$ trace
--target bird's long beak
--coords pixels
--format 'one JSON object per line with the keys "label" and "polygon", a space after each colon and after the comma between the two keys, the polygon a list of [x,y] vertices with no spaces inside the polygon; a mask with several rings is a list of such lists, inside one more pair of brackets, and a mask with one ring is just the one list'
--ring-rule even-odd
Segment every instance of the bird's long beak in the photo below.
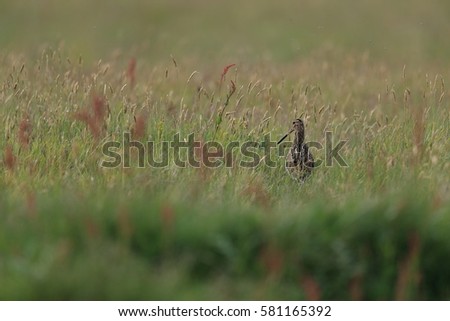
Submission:
{"label": "bird's long beak", "polygon": [[278,145],[285,140],[288,135],[294,131],[294,129],[292,129],[282,137],[277,143],[277,145]]}

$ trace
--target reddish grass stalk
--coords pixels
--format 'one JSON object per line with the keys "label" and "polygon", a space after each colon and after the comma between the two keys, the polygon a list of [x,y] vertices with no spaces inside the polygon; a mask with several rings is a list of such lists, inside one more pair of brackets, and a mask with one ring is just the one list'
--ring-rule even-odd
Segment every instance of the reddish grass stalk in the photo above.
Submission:
{"label": "reddish grass stalk", "polygon": [[357,275],[351,279],[349,286],[349,291],[351,300],[355,300],[358,301],[363,299],[363,290],[362,285],[363,279],[361,275]]}
{"label": "reddish grass stalk", "polygon": [[221,75],[221,82],[223,82],[225,77],[231,67],[232,68],[234,66],[236,66],[236,64],[231,64],[226,66],[225,66]]}
{"label": "reddish grass stalk", "polygon": [[420,236],[416,233],[410,234],[409,243],[409,250],[407,255],[404,259],[399,265],[395,295],[395,300],[406,300],[411,298],[408,298],[408,293],[411,287],[419,282],[419,276],[416,270],[415,265],[417,261],[420,254]]}
{"label": "reddish grass stalk", "polygon": [[78,112],[74,115],[75,119],[85,123],[88,128],[95,139],[98,139],[100,136],[100,131],[101,131],[97,123],[87,110],[82,110]]}
{"label": "reddish grass stalk", "polygon": [[135,83],[136,79],[136,60],[135,58],[131,58],[128,64],[127,70],[126,74],[128,79],[130,83],[131,88],[134,88]]}
{"label": "reddish grass stalk", "polygon": [[135,139],[140,139],[144,138],[146,133],[147,127],[147,121],[148,117],[146,113],[141,113],[134,117],[135,123],[131,131],[132,133],[132,137]]}
{"label": "reddish grass stalk", "polygon": [[417,109],[414,113],[414,121],[413,136],[414,148],[413,152],[414,156],[414,160],[416,164],[419,163],[423,155],[424,151],[424,146],[425,126],[425,122],[424,115],[423,111]]}
{"label": "reddish grass stalk", "polygon": [[5,148],[4,153],[4,157],[3,161],[6,168],[12,171],[13,170],[14,170],[16,163],[16,156],[14,155],[12,146],[8,144]]}
{"label": "reddish grass stalk", "polygon": [[160,213],[163,227],[165,231],[167,231],[171,230],[175,221],[175,214],[173,208],[169,205],[165,204],[161,209]]}
{"label": "reddish grass stalk", "polygon": [[100,229],[97,223],[91,218],[87,218],[86,220],[85,218],[84,224],[86,232],[90,239],[91,238],[96,238],[98,237],[100,233]]}
{"label": "reddish grass stalk", "polygon": [[29,217],[33,218],[37,216],[36,196],[36,195],[34,192],[30,191],[28,191],[26,195],[26,205]]}
{"label": "reddish grass stalk", "polygon": [[25,115],[22,119],[19,125],[19,129],[18,134],[19,143],[24,147],[28,147],[29,143],[30,143],[31,131],[32,129],[30,121],[28,115]]}
{"label": "reddish grass stalk", "polygon": [[308,274],[301,278],[300,282],[302,287],[305,292],[307,300],[315,301],[320,300],[321,294],[320,287],[311,275]]}
{"label": "reddish grass stalk", "polygon": [[278,249],[273,245],[269,245],[262,250],[261,255],[261,260],[266,270],[270,276],[277,276],[281,274],[284,264],[284,257],[283,252]]}
{"label": "reddish grass stalk", "polygon": [[86,124],[86,125],[95,139],[99,139],[101,135],[102,130],[105,118],[107,114],[107,105],[104,98],[101,96],[94,95],[91,107],[91,112],[86,108],[74,114],[74,119],[78,120]]}
{"label": "reddish grass stalk", "polygon": [[105,118],[107,110],[106,105],[104,98],[100,96],[94,95],[92,105],[93,112],[95,119],[96,122],[101,122]]}
{"label": "reddish grass stalk", "polygon": [[203,138],[199,143],[194,143],[194,154],[195,158],[199,163],[200,168],[197,168],[197,172],[199,173],[200,180],[203,182],[207,181],[210,176],[211,173],[205,165],[208,161],[203,149],[205,145]]}
{"label": "reddish grass stalk", "polygon": [[272,200],[269,194],[261,182],[251,182],[243,191],[244,195],[248,196],[252,202],[266,209],[270,208],[272,204]]}

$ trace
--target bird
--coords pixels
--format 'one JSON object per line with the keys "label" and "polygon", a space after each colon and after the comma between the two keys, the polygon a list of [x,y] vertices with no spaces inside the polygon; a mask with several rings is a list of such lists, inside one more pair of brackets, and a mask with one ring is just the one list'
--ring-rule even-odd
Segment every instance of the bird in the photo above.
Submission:
{"label": "bird", "polygon": [[313,156],[310,152],[308,146],[304,143],[305,135],[305,128],[304,123],[300,118],[293,120],[292,127],[288,133],[281,138],[278,142],[277,145],[281,143],[287,136],[293,132],[295,132],[294,140],[285,161],[285,167],[288,174],[295,180],[302,182],[304,182],[311,174],[315,164]]}

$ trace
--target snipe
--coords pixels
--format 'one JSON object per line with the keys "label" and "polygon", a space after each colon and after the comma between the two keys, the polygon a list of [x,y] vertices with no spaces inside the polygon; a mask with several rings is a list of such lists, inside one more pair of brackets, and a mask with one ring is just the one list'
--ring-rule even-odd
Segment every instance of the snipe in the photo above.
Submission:
{"label": "snipe", "polygon": [[314,159],[312,155],[309,151],[308,146],[304,143],[305,135],[305,129],[303,121],[301,119],[297,119],[293,121],[293,126],[291,130],[284,136],[279,140],[277,144],[280,144],[287,136],[293,132],[295,133],[295,135],[293,143],[286,158],[285,165],[286,169],[290,176],[296,180],[303,182],[306,178],[310,176],[314,167]]}

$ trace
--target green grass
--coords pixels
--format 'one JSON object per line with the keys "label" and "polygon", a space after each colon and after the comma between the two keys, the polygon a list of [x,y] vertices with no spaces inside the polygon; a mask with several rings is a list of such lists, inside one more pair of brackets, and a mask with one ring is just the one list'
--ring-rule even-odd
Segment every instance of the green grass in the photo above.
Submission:
{"label": "green grass", "polygon": [[[74,2],[43,1],[39,5],[26,2],[0,3],[0,43],[6,50],[0,54],[0,115],[4,125],[0,129],[0,299],[226,299],[450,299],[450,282],[445,262],[450,252],[450,158],[450,113],[448,93],[450,47],[446,39],[449,21],[446,1],[412,2],[409,6],[368,1],[359,4],[307,1],[301,6],[292,1],[232,3],[195,0],[188,5],[181,1],[134,1],[126,5],[118,1]],[[306,122],[306,139],[325,144],[325,131],[332,131],[334,142],[348,140],[341,153],[349,167],[319,167],[302,186],[288,178],[283,166],[284,158],[275,158],[277,167],[199,169],[170,166],[163,168],[100,168],[103,142],[120,139],[124,132],[136,130],[136,120],[143,119],[145,134],[140,140],[169,140],[178,132],[184,140],[191,132],[201,141],[262,141],[266,133],[277,141],[300,114]],[[83,112],[93,113],[93,97],[104,97],[109,111],[90,126],[79,119]],[[137,58],[136,82],[133,88],[127,70],[130,59]],[[223,67],[236,62],[221,85]],[[237,89],[225,107],[232,79]],[[313,155],[324,160],[323,149]],[[98,126],[98,138],[91,126]],[[236,154],[235,165],[243,157]]]}

